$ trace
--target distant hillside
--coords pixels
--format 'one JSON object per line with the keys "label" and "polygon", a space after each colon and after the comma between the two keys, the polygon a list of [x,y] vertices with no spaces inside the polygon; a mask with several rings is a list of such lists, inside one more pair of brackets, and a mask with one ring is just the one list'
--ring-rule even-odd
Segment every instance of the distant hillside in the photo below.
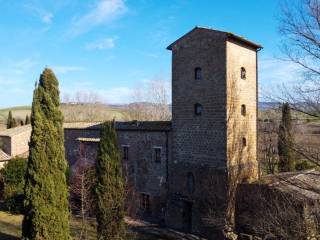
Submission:
{"label": "distant hillside", "polygon": [[26,115],[30,115],[31,111],[31,107],[29,106],[20,106],[16,107],[8,108],[4,109],[0,109],[0,122],[5,122],[7,119],[9,111],[11,110],[13,114],[13,117],[23,120],[25,119]]}
{"label": "distant hillside", "polygon": [[[114,118],[117,120],[129,120],[129,117],[127,113],[127,106],[119,107],[119,104],[118,107],[101,104],[62,104],[61,106],[63,114],[66,122],[81,121],[101,121],[110,120]],[[4,109],[0,109],[0,129],[3,128],[8,116],[9,111],[11,110],[14,117],[21,120],[25,120],[26,115],[31,115],[31,106],[19,106],[17,107],[8,108]]]}

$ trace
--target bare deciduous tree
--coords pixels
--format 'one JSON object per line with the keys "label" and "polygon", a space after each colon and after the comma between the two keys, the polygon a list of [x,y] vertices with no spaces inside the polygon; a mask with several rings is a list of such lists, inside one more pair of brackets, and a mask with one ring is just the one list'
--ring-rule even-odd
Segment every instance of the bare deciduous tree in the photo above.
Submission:
{"label": "bare deciduous tree", "polygon": [[167,84],[161,79],[156,78],[152,80],[147,82],[146,82],[144,86],[140,86],[135,89],[133,93],[133,99],[134,103],[129,105],[129,112],[132,119],[136,120],[163,121],[171,119],[171,113],[169,103],[169,90]]}
{"label": "bare deciduous tree", "polygon": [[[297,78],[301,77],[301,81],[297,81],[293,86],[284,87],[281,96],[275,97],[276,101],[283,102],[289,102],[292,109],[318,119],[320,118],[320,0],[283,0],[281,7],[282,13],[280,19],[280,32],[283,36],[282,47],[282,51],[286,57],[285,60],[296,64],[301,67],[302,74],[297,76]],[[292,147],[294,151],[316,165],[320,166],[320,154],[317,148],[310,147],[295,143]]]}

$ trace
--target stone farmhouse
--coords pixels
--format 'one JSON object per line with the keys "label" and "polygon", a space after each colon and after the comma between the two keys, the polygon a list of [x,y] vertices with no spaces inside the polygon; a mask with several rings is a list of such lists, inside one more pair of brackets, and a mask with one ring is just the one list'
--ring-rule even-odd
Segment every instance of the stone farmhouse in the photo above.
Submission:
{"label": "stone farmhouse", "polygon": [[[236,199],[238,197],[243,200],[243,189],[248,188],[248,193],[255,194],[250,188],[255,184],[249,184],[259,179],[257,155],[257,95],[258,73],[257,58],[261,46],[235,34],[201,27],[196,27],[166,48],[172,52],[172,121],[144,121],[116,122],[119,146],[122,156],[124,175],[128,184],[133,190],[130,201],[136,208],[135,214],[141,217],[164,223],[169,227],[206,236],[212,239],[223,239],[228,227],[236,226],[241,230],[246,229],[241,217],[236,213],[247,214],[247,210],[238,206]],[[94,164],[96,158],[99,141],[100,123],[64,123],[66,157],[73,171],[83,164]],[[23,143],[18,143],[17,149],[26,150],[25,146],[31,130],[25,127],[16,129],[24,134],[13,133],[3,136],[0,132],[0,138],[11,137],[12,145],[21,135]],[[5,152],[9,155],[17,154],[8,139]],[[236,189],[240,183],[243,187],[240,196]]]}

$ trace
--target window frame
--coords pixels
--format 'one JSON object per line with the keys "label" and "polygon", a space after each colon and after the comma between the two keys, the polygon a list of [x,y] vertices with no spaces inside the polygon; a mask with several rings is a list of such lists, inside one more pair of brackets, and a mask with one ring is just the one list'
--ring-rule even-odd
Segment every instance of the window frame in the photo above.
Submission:
{"label": "window frame", "polygon": [[241,106],[241,116],[245,117],[247,115],[247,111],[246,106],[247,105],[243,104]]}
{"label": "window frame", "polygon": [[244,148],[247,147],[247,139],[244,135],[242,138],[242,145]]}
{"label": "window frame", "polygon": [[194,68],[194,80],[199,81],[203,79],[203,74],[202,69],[201,67],[198,67]]}
{"label": "window frame", "polygon": [[162,161],[161,153],[162,151],[162,147],[154,146],[153,149],[153,159],[155,163],[161,163]]}
{"label": "window frame", "polygon": [[240,75],[241,79],[246,80],[247,78],[247,72],[245,67],[241,67],[240,71]]}
{"label": "window frame", "polygon": [[[195,103],[194,106],[194,115],[197,116],[202,116],[203,110],[203,105],[199,103]],[[200,108],[200,112],[199,110]]]}
{"label": "window frame", "polygon": [[127,145],[121,145],[122,149],[122,160],[127,161],[129,160],[129,147],[131,146]]}

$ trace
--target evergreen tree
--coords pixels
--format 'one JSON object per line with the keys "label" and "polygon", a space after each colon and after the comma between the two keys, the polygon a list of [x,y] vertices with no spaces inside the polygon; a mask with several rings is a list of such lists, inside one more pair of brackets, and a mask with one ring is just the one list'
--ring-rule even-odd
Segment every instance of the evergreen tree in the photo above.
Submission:
{"label": "evergreen tree", "polygon": [[97,207],[96,212],[97,224],[98,240],[120,240],[124,239],[125,232],[124,217],[124,183],[122,175],[122,167],[120,158],[120,154],[118,149],[116,131],[115,132],[114,122],[107,122],[102,125],[101,134],[101,138],[96,165],[96,175],[97,179],[95,189],[96,201]]}
{"label": "evergreen tree", "polygon": [[13,128],[13,118],[12,113],[10,110],[8,115],[7,122],[7,129]]}
{"label": "evergreen tree", "polygon": [[62,240],[70,239],[69,220],[68,197],[66,179],[67,163],[65,159],[63,124],[63,117],[59,107],[60,106],[58,82],[52,70],[46,68],[41,75],[39,82],[34,91],[32,107],[32,115],[31,119],[32,129],[26,177],[26,182],[24,192],[25,197],[24,206],[24,216],[22,230],[22,239],[35,240],[53,240],[57,239]]}
{"label": "evergreen tree", "polygon": [[14,118],[12,118],[12,124],[11,128],[14,128],[18,126],[17,120]]}
{"label": "evergreen tree", "polygon": [[25,121],[25,125],[26,125],[30,124],[30,120],[29,115],[26,115]]}
{"label": "evergreen tree", "polygon": [[288,103],[284,103],[282,107],[282,119],[279,127],[278,138],[278,143],[279,165],[279,170],[280,172],[284,172],[293,171],[295,167],[294,154],[293,150],[292,150],[294,139],[293,140],[292,129],[292,123],[290,107]]}
{"label": "evergreen tree", "polygon": [[20,120],[20,126],[24,126],[24,121],[22,120]]}

